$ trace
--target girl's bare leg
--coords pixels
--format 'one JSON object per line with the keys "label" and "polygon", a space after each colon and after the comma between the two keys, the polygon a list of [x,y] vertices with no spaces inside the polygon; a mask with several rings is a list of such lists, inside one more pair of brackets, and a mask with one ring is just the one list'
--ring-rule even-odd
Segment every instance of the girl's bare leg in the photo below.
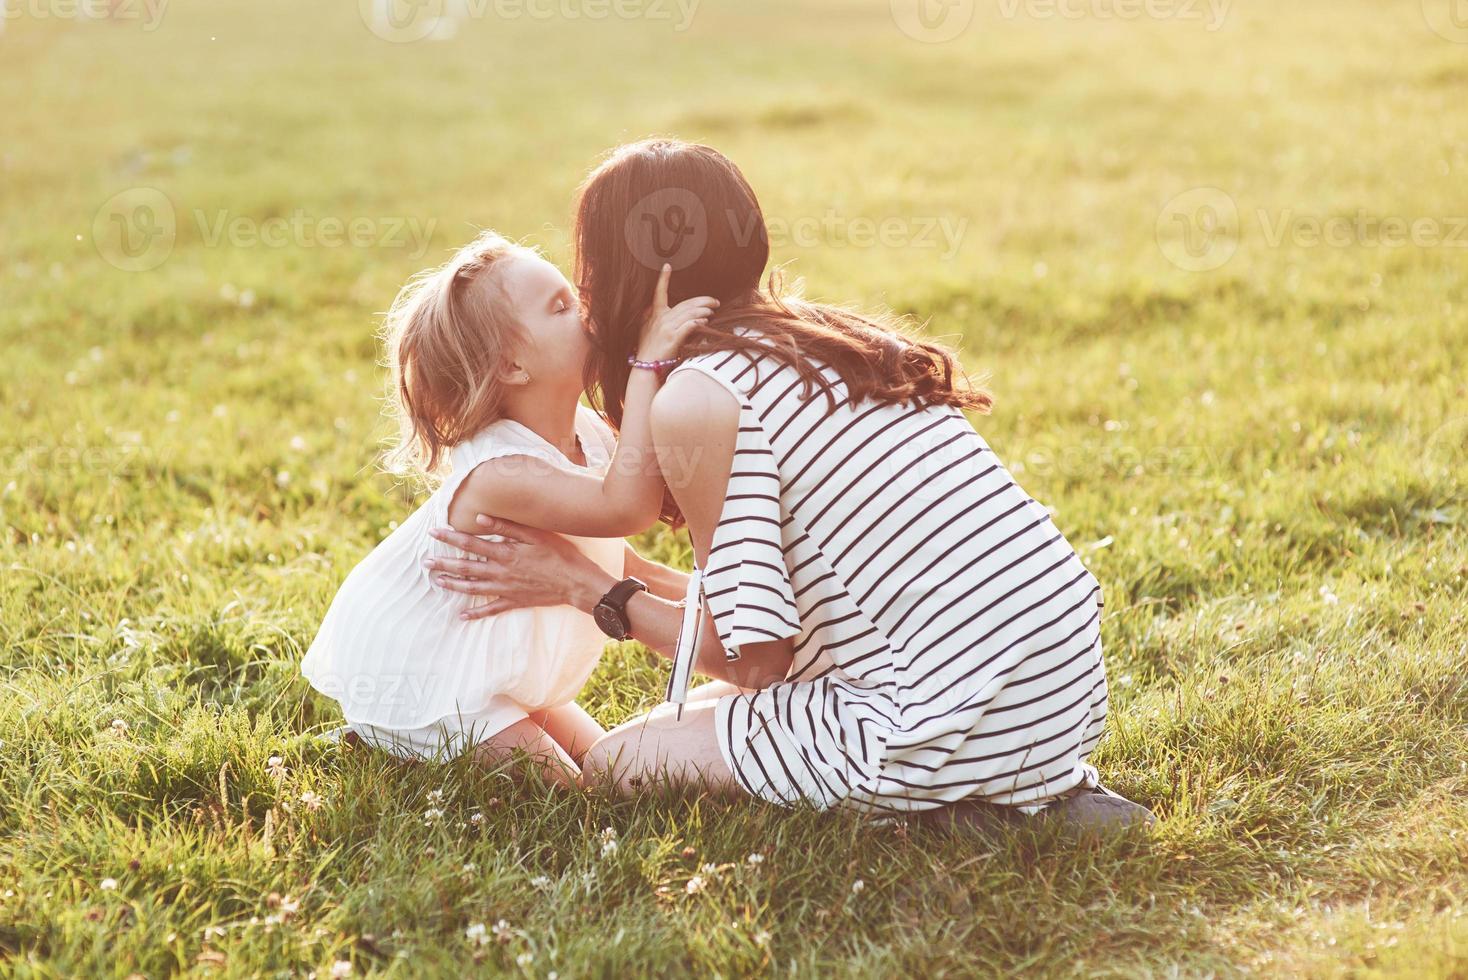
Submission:
{"label": "girl's bare leg", "polygon": [[540,764],[546,778],[557,785],[572,787],[578,785],[581,772],[575,761],[535,718],[526,717],[495,734],[477,745],[474,750],[475,757],[481,764],[492,765],[506,761],[517,751],[524,751]]}
{"label": "girl's bare leg", "polygon": [[530,717],[579,765],[587,751],[597,741],[608,733],[579,705],[575,702],[534,713]]}
{"label": "girl's bare leg", "polygon": [[742,795],[742,791],[722,755],[714,723],[716,701],[686,704],[680,720],[675,708],[666,705],[626,722],[605,735],[583,757],[583,782],[590,784],[604,782],[624,794],[634,793],[663,781],[700,781],[709,789],[722,795]]}

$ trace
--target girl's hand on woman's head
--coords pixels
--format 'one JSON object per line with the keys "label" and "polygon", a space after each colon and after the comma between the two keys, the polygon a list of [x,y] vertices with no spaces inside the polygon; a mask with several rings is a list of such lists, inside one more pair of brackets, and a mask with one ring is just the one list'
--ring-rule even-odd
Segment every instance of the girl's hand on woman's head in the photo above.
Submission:
{"label": "girl's hand on woman's head", "polygon": [[499,535],[507,540],[493,541],[447,528],[434,528],[429,532],[434,538],[484,560],[433,557],[424,561],[432,582],[443,589],[492,599],[461,612],[462,619],[473,620],[516,608],[566,604],[588,612],[616,581],[564,536],[501,519],[478,515],[479,534]]}
{"label": "girl's hand on woman's head", "polygon": [[705,296],[690,298],[669,309],[668,304],[668,289],[672,271],[671,265],[665,264],[662,269],[656,287],[650,312],[642,330],[636,359],[646,361],[662,360],[674,357],[687,333],[696,326],[706,324],[719,305],[718,299]]}

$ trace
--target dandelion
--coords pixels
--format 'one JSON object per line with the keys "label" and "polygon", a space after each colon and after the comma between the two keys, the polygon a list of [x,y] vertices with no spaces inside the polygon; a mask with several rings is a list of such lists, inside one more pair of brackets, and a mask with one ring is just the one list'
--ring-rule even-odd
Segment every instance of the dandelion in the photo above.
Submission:
{"label": "dandelion", "polygon": [[444,814],[444,810],[437,808],[430,808],[424,812],[423,818],[426,825],[432,825],[440,822]]}
{"label": "dandelion", "polygon": [[500,918],[495,924],[493,928],[494,937],[499,943],[504,944],[510,942],[513,937],[513,931],[508,921]]}
{"label": "dandelion", "polygon": [[465,936],[467,941],[474,945],[481,946],[486,944],[488,940],[488,935],[486,927],[483,923],[475,923],[468,926],[465,931]]}
{"label": "dandelion", "polygon": [[851,886],[852,895],[860,894],[865,889],[865,882],[861,879],[856,879]]}
{"label": "dandelion", "polygon": [[103,879],[99,884],[100,890],[107,891],[116,890],[118,883],[114,878],[109,877]]}
{"label": "dandelion", "polygon": [[317,811],[323,806],[325,801],[323,797],[313,791],[308,791],[301,793],[300,800],[307,810],[312,811]]}
{"label": "dandelion", "polygon": [[530,966],[534,960],[533,954],[528,952],[521,952],[516,958],[516,964],[523,968]]}
{"label": "dandelion", "polygon": [[532,878],[530,884],[535,888],[540,889],[544,889],[549,887],[551,883],[550,877],[543,875]]}
{"label": "dandelion", "polygon": [[706,879],[700,875],[695,875],[689,879],[685,887],[686,894],[692,895],[700,893],[704,891],[706,887]]}
{"label": "dandelion", "polygon": [[331,970],[331,975],[334,980],[338,980],[351,976],[353,972],[353,967],[351,962],[346,960],[338,960],[333,963]]}

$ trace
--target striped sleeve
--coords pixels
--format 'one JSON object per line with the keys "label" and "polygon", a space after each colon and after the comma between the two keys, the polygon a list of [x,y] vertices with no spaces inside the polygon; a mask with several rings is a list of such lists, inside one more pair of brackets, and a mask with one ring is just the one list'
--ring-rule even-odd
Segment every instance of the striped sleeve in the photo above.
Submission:
{"label": "striped sleeve", "polygon": [[740,399],[739,429],[724,504],[702,572],[704,600],[729,659],[738,658],[743,644],[781,639],[801,634],[800,620],[786,558],[783,531],[786,523],[781,497],[781,483],[775,459],[765,433],[747,399],[735,384],[712,366],[697,360],[685,363],[684,368],[696,368],[711,375]]}

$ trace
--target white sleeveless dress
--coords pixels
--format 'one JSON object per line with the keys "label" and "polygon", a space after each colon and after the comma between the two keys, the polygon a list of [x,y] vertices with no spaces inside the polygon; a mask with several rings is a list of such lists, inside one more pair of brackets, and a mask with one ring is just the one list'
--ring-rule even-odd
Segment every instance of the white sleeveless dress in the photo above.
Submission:
{"label": "white sleeveless dress", "polygon": [[[579,468],[532,430],[510,419],[500,419],[451,451],[452,473],[430,498],[352,570],[336,595],[300,668],[314,688],[338,701],[348,726],[366,739],[400,755],[420,758],[452,754],[467,749],[536,711],[572,702],[594,669],[607,639],[588,614],[567,606],[515,609],[471,622],[459,619],[460,612],[488,599],[447,591],[432,584],[422,562],[429,557],[472,557],[429,536],[430,528],[448,525],[448,507],[462,480],[479,463],[501,456],[529,456],[566,468],[603,473],[615,450],[615,435],[594,410],[578,405],[575,429],[589,465]],[[616,578],[624,577],[624,539],[569,537],[581,551]]]}

